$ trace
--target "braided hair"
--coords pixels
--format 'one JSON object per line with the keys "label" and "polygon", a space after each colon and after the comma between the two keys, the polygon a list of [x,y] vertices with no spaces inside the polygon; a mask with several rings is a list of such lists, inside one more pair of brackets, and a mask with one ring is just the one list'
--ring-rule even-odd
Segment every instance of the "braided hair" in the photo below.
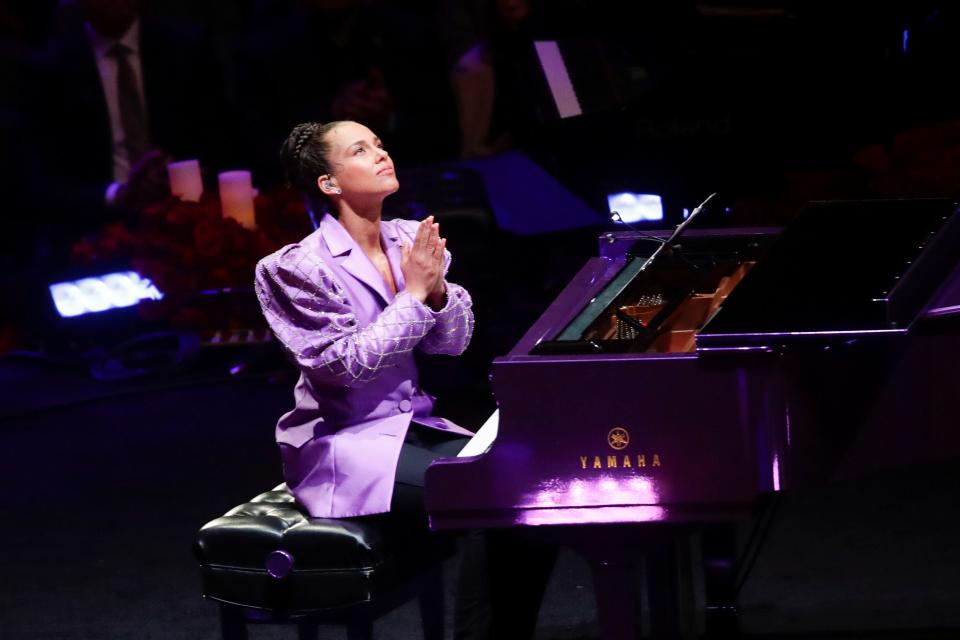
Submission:
{"label": "braided hair", "polygon": [[326,138],[328,133],[343,121],[333,121],[328,123],[310,122],[301,123],[295,126],[281,147],[280,158],[288,183],[302,192],[306,197],[311,208],[317,213],[327,211],[329,202],[317,184],[317,178],[322,175],[332,173],[332,166],[328,158],[330,145]]}

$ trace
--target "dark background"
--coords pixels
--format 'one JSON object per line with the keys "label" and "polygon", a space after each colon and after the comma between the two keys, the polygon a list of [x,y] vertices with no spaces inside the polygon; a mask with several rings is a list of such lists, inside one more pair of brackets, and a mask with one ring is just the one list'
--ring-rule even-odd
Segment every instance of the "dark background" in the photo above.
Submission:
{"label": "dark background", "polygon": [[[401,171],[402,190],[387,203],[399,214],[446,214],[455,256],[454,278],[467,284],[476,300],[477,334],[468,354],[455,361],[439,358],[424,363],[426,385],[440,395],[439,412],[476,427],[495,405],[486,380],[490,361],[510,348],[595,249],[597,234],[615,227],[607,220],[606,194],[622,190],[662,194],[667,220],[647,227],[672,227],[710,192],[720,194],[702,224],[776,226],[786,223],[806,200],[864,197],[954,196],[960,188],[960,111],[955,88],[960,52],[960,13],[948,2],[683,2],[655,3],[571,0],[531,3],[529,17],[512,23],[510,2],[416,0],[346,3],[363,18],[347,49],[331,49],[322,36],[326,26],[298,19],[311,3],[326,11],[337,2],[143,0],[142,17],[185,33],[203,52],[201,86],[188,95],[184,129],[205,112],[211,137],[188,152],[204,161],[208,181],[221,169],[249,167],[262,191],[282,183],[275,151],[293,123],[328,117],[338,89],[382,68],[393,98],[393,112],[381,132]],[[0,3],[0,249],[0,457],[2,461],[0,635],[16,638],[216,637],[215,610],[202,600],[189,546],[199,525],[281,480],[272,433],[277,416],[290,408],[295,373],[274,343],[245,338],[229,346],[193,341],[179,353],[166,343],[130,359],[125,340],[177,329],[123,313],[75,324],[55,320],[45,292],[51,277],[76,270],[68,246],[110,220],[78,208],[49,209],[58,184],[39,169],[55,156],[67,172],[87,161],[90,150],[66,144],[85,126],[59,104],[31,109],[40,60],[82,22],[71,2],[8,0]],[[950,460],[787,499],[741,596],[746,631],[776,637],[793,633],[829,637],[953,637],[959,627],[956,465]],[[505,151],[524,153],[551,175],[561,196],[595,216],[563,228],[564,210],[537,211],[539,232],[518,235],[497,228],[498,214],[469,172],[445,192],[434,188],[440,175]],[[487,48],[496,78],[496,103],[484,150],[464,150],[450,74],[460,53],[479,43]],[[541,616],[541,638],[597,637],[587,568],[574,555],[562,555]],[[559,120],[531,48],[535,39],[559,41],[585,114]],[[408,607],[381,629],[417,635],[415,612]],[[64,219],[78,223],[65,240],[49,234]],[[103,372],[119,362],[122,371],[110,380]]]}

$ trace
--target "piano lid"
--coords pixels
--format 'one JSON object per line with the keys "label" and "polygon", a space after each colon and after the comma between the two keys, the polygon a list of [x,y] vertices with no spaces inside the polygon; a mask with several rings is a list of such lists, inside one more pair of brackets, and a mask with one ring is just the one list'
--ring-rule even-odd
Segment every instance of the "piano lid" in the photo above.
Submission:
{"label": "piano lid", "polygon": [[951,199],[905,199],[901,200],[826,201],[808,203],[697,336],[697,348],[724,345],[747,345],[767,341],[772,337],[785,340],[831,335],[905,333],[957,262],[960,251],[960,225],[957,202]]}

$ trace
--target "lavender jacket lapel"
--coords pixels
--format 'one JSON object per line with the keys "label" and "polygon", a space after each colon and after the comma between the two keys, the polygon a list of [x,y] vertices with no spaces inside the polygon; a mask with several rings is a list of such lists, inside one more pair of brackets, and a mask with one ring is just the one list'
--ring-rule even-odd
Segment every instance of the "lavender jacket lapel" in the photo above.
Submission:
{"label": "lavender jacket lapel", "polygon": [[334,217],[328,214],[321,219],[320,228],[321,236],[333,257],[341,267],[365,286],[378,295],[381,302],[385,305],[389,303],[393,297],[388,291],[383,278],[370,260],[363,252],[356,242]]}

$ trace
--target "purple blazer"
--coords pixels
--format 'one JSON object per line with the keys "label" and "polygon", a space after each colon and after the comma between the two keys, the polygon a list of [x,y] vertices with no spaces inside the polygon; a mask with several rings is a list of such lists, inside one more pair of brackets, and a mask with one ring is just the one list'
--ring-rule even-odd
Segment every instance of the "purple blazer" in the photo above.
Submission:
{"label": "purple blazer", "polygon": [[[259,302],[273,332],[299,365],[300,377],[295,389],[295,408],[280,418],[276,431],[287,487],[314,517],[347,517],[389,512],[399,453],[411,420],[442,430],[464,435],[473,434],[449,421],[431,415],[434,399],[419,388],[413,349],[452,355],[462,354],[470,340],[474,323],[469,293],[460,286],[447,282],[447,303],[437,313],[404,291],[404,279],[400,269],[401,243],[412,245],[418,222],[399,220],[381,222],[381,240],[398,289],[397,296],[391,295],[380,273],[334,216],[325,215],[315,233],[262,259],[257,265],[255,286]],[[451,259],[445,254],[445,274]]]}

